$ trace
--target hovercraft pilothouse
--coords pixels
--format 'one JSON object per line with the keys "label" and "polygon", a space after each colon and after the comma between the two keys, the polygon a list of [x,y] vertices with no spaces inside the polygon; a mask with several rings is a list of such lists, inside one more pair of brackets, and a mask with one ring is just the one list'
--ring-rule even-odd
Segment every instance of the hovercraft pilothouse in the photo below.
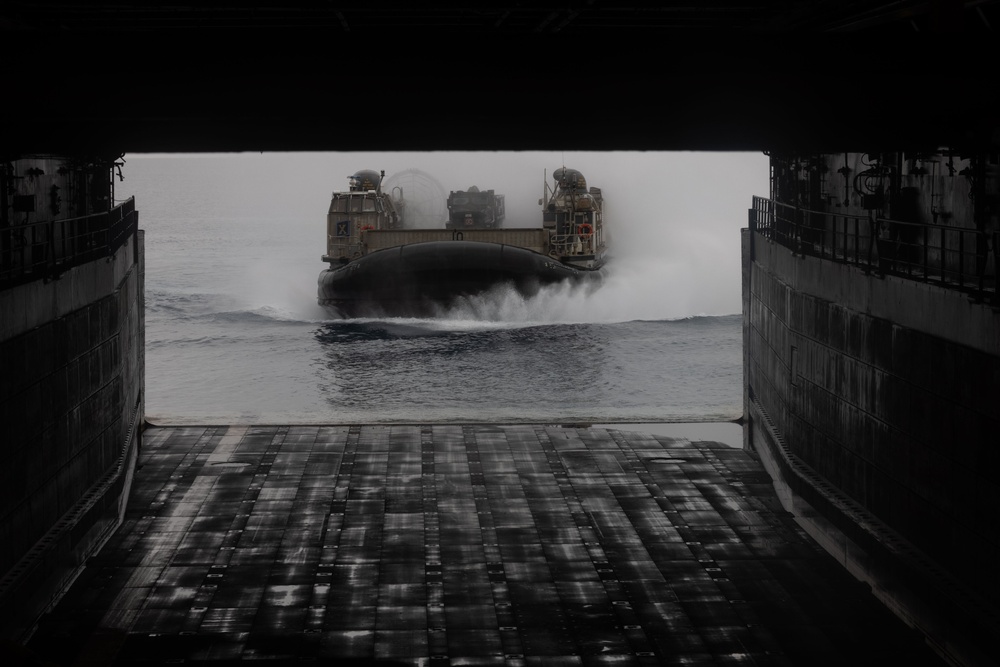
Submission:
{"label": "hovercraft pilothouse", "polygon": [[603,218],[603,197],[600,189],[595,187],[588,188],[584,176],[579,171],[563,167],[556,170],[553,175],[555,186],[551,188],[547,180],[544,185],[544,197],[538,201],[543,207],[543,227],[550,231],[549,244],[549,254],[565,265],[585,270],[598,270],[604,265],[607,249]]}
{"label": "hovercraft pilothouse", "polygon": [[345,264],[364,255],[366,247],[366,233],[370,231],[396,229],[402,226],[401,214],[402,202],[383,192],[381,186],[385,171],[362,170],[349,177],[349,190],[345,192],[333,192],[327,216],[327,254],[321,259],[332,264]]}

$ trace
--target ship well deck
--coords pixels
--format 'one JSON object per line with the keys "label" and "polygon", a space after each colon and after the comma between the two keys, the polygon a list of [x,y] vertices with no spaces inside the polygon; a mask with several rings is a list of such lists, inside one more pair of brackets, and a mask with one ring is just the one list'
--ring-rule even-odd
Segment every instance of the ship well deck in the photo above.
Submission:
{"label": "ship well deck", "polygon": [[370,425],[362,426],[183,426],[147,428],[126,522],[39,627],[28,647],[40,657],[62,664],[225,663],[250,658],[275,663],[321,660],[325,664],[490,665],[633,665],[702,664],[811,665],[941,664],[921,640],[810,539],[780,505],[768,476],[752,454],[717,443],[614,429],[531,425]]}

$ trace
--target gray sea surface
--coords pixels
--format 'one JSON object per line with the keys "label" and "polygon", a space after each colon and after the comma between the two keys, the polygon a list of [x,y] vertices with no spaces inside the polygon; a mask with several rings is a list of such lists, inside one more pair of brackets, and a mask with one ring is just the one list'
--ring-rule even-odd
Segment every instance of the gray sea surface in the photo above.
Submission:
{"label": "gray sea surface", "polygon": [[[726,423],[742,415],[742,347],[739,308],[739,227],[746,210],[737,210],[720,237],[718,257],[698,257],[680,231],[646,211],[655,223],[645,235],[613,227],[626,222],[610,215],[627,207],[609,204],[609,227],[619,234],[605,284],[592,294],[557,285],[528,300],[504,289],[467,300],[437,317],[422,319],[343,319],[316,304],[316,281],[323,264],[326,210],[331,190],[344,188],[348,174],[363,168],[382,168],[401,156],[335,154],[215,155],[211,156],[127,156],[116,199],[135,195],[146,246],[146,405],[148,421],[157,424],[318,423],[574,423],[656,429],[669,421],[683,438],[681,424]],[[539,226],[541,217],[525,205],[517,226]],[[735,440],[737,425],[725,424],[708,439]],[[432,154],[439,174],[463,167]],[[445,190],[467,188],[468,182],[440,175]],[[520,207],[510,203],[519,186],[507,185],[509,216]],[[620,189],[604,188],[609,203],[622,196]],[[540,192],[543,169],[530,182]],[[572,166],[588,173],[581,155]],[[522,155],[547,164],[548,156]],[[404,156],[411,164],[421,156]]]}

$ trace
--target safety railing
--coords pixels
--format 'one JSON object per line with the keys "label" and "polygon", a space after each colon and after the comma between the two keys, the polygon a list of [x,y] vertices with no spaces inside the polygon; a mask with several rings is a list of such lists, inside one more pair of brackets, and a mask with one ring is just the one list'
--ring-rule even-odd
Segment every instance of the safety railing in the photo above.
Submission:
{"label": "safety railing", "polygon": [[751,230],[798,253],[854,265],[876,273],[896,275],[969,292],[976,298],[995,301],[997,297],[997,267],[1000,263],[1000,233],[945,225],[936,225],[899,221],[883,218],[813,211],[755,196],[749,214]]}
{"label": "safety railing", "polygon": [[560,256],[587,255],[594,255],[601,244],[599,236],[601,229],[588,233],[554,234],[549,237],[549,248],[551,253]]}
{"label": "safety railing", "polygon": [[133,197],[109,211],[83,217],[12,225],[0,229],[0,289],[40,279],[54,279],[70,268],[113,255],[137,230],[137,214]]}

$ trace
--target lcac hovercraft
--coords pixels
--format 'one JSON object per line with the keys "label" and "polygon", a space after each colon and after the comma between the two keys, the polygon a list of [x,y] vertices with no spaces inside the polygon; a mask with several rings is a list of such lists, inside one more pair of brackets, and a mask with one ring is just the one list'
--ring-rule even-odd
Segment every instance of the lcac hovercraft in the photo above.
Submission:
{"label": "lcac hovercraft", "polygon": [[402,193],[382,191],[384,173],[364,169],[349,178],[349,190],[333,193],[327,217],[327,253],[321,258],[331,266],[318,276],[318,302],[344,317],[387,316],[434,316],[461,298],[480,294],[503,284],[530,298],[546,285],[599,278],[607,252],[601,190],[588,186],[581,172],[563,167],[554,171],[554,184],[544,183],[542,227],[448,228],[443,220],[441,228],[406,228]]}

